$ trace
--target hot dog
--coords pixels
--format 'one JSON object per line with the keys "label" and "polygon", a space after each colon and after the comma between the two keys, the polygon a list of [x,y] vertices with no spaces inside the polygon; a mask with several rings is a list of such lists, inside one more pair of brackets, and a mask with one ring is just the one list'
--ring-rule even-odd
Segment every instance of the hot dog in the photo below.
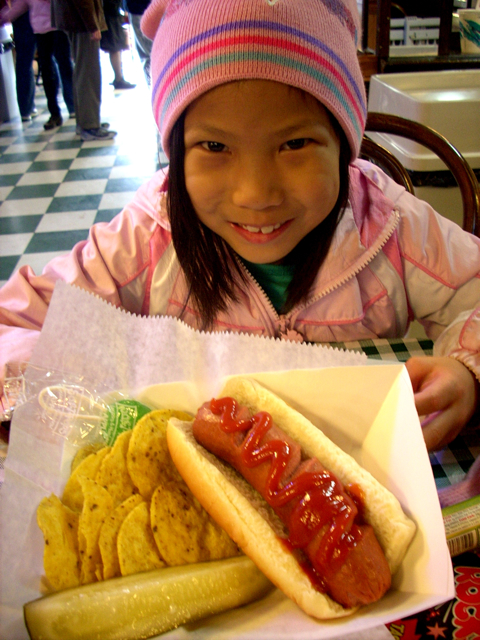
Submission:
{"label": "hot dog", "polygon": [[167,435],[172,458],[199,501],[270,579],[310,615],[323,619],[348,615],[362,605],[379,599],[389,588],[392,574],[397,570],[415,531],[415,525],[403,512],[396,498],[313,425],[274,394],[248,378],[231,378],[216,400],[203,404],[199,410],[191,432],[186,432],[181,424],[169,424]]}
{"label": "hot dog", "polygon": [[388,564],[371,526],[361,520],[361,497],[350,493],[316,458],[302,459],[301,446],[275,425],[267,412],[258,412],[252,418],[248,409],[240,405],[232,398],[224,397],[204,404],[198,412],[193,425],[193,434],[196,440],[215,455],[233,466],[265,499],[286,526],[289,533],[288,543],[297,553],[301,562],[306,558],[311,565],[313,581],[318,589],[328,594],[337,602],[347,608],[368,604],[381,598],[391,585],[391,574]]}

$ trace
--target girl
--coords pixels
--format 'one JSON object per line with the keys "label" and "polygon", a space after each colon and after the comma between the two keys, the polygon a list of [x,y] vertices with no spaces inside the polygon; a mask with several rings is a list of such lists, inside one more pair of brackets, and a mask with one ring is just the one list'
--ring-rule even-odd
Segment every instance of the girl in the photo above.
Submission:
{"label": "girl", "polygon": [[133,202],[109,224],[94,225],[88,241],[78,244],[69,256],[53,260],[38,277],[28,268],[21,268],[0,291],[1,350],[3,361],[28,359],[42,325],[56,279],[62,279],[80,286],[133,313],[176,316],[194,327],[216,331],[235,331],[302,341],[325,342],[405,335],[412,318],[418,318],[435,341],[435,358],[412,358],[408,364],[419,414],[432,416],[424,431],[427,448],[441,447],[454,438],[473,415],[477,404],[480,360],[480,241],[440,216],[369,163],[357,160],[367,114],[364,85],[357,57],[359,21],[354,0],[153,0],[142,21],[144,32],[152,41],[152,89],[154,113],[170,163],[168,178],[159,173],[140,189]]}

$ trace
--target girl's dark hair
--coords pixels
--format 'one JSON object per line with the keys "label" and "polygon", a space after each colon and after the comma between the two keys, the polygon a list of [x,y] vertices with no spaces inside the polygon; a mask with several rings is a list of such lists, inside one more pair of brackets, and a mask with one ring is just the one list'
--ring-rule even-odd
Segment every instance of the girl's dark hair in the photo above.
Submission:
{"label": "girl's dark hair", "polygon": [[[196,213],[186,188],[184,165],[185,150],[184,139],[184,126],[185,114],[181,115],[173,127],[170,139],[170,157],[167,202],[173,244],[190,289],[189,295],[196,310],[203,319],[203,329],[211,328],[219,312],[226,311],[230,302],[236,300],[235,283],[245,279],[238,256],[225,241],[201,222]],[[285,313],[307,299],[309,291],[329,249],[335,230],[348,202],[349,186],[349,169],[351,150],[344,132],[332,115],[332,121],[340,142],[340,161],[339,165],[340,185],[338,199],[330,214],[314,229],[301,240],[284,260],[295,267],[293,278],[289,286]]]}

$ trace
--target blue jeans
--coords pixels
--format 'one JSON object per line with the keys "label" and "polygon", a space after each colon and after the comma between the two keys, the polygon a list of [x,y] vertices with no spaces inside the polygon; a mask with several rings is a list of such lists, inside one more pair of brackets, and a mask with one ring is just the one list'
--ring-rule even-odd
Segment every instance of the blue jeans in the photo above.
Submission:
{"label": "blue jeans", "polygon": [[17,100],[21,116],[26,117],[30,115],[35,107],[35,79],[32,65],[35,52],[36,42],[34,34],[29,21],[29,12],[26,12],[18,18],[12,23],[16,54],[16,86]]}
{"label": "blue jeans", "polygon": [[57,70],[57,65],[61,77],[63,98],[70,114],[75,111],[72,86],[73,66],[71,58],[69,41],[66,35],[63,31],[51,31],[43,34],[36,34],[37,42],[37,49],[44,89],[47,99],[48,110],[52,116],[56,117],[60,115],[60,110],[57,95],[58,97],[59,80]]}

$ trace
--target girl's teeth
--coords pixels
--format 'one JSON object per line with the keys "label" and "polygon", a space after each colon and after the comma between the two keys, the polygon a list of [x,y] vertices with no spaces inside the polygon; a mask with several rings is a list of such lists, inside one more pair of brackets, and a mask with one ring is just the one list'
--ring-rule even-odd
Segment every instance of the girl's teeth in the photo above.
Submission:
{"label": "girl's teeth", "polygon": [[239,225],[243,228],[250,232],[254,233],[258,233],[269,234],[280,227],[282,223],[277,223],[276,225],[272,225],[261,227],[254,227],[246,225]]}

